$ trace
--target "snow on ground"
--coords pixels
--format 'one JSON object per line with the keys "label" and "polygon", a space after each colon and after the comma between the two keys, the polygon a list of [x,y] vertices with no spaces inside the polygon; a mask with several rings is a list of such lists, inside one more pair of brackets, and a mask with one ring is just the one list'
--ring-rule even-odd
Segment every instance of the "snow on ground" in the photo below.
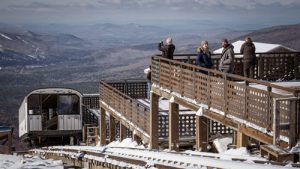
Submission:
{"label": "snow on ground", "polygon": [[214,140],[213,139],[213,143],[219,153],[224,153],[227,149],[227,145],[228,145],[232,143],[232,138],[230,137],[226,137],[224,138],[218,138]]}
{"label": "snow on ground", "polygon": [[24,156],[8,155],[0,154],[0,168],[3,169],[19,169],[26,168],[45,169],[49,168],[54,169],[63,169],[63,164],[61,160],[54,160],[50,159],[44,160],[36,156],[33,157],[28,155],[29,156]]}
{"label": "snow on ground", "polygon": [[108,144],[106,147],[122,147],[137,148],[144,149],[146,148],[142,145],[138,145],[138,144],[135,140],[134,142],[131,138],[127,138],[123,140],[121,141],[123,142],[118,141],[114,141]]}

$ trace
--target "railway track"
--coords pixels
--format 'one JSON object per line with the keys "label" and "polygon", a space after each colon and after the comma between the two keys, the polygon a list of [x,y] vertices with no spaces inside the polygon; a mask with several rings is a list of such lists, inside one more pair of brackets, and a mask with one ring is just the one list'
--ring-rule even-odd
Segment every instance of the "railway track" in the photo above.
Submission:
{"label": "railway track", "polygon": [[48,147],[40,149],[34,149],[30,151],[31,153],[49,158],[60,159],[64,161],[64,162],[69,161],[69,163],[82,167],[95,168],[95,169],[100,168],[147,168],[170,169],[203,168],[221,168],[249,169],[258,168],[266,169],[289,168],[300,167],[300,164],[293,164],[281,163],[266,161],[262,159],[254,157],[247,157],[206,153],[195,154],[159,151],[133,148],[109,147],[66,146],[57,146],[53,147]]}

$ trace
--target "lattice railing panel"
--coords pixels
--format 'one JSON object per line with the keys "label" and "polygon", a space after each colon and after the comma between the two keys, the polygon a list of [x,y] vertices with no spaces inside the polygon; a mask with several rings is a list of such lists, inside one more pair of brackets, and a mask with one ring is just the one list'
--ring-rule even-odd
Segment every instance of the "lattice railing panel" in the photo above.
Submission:
{"label": "lattice railing panel", "polygon": [[210,98],[211,104],[210,106],[216,109],[223,111],[225,106],[224,93],[224,80],[219,78],[214,77],[210,77],[210,84],[211,90],[210,88],[211,93],[211,97]]}
{"label": "lattice railing panel", "polygon": [[241,119],[245,117],[245,94],[246,88],[245,84],[229,81],[227,81],[227,89],[226,98],[228,109],[228,114],[241,118]]}

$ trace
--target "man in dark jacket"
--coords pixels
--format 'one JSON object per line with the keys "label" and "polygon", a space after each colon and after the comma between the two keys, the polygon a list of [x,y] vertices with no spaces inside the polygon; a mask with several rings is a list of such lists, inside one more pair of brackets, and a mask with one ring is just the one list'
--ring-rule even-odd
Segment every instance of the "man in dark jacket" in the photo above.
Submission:
{"label": "man in dark jacket", "polygon": [[234,69],[234,53],[233,49],[234,47],[230,44],[229,43],[227,39],[223,39],[222,42],[223,52],[222,50],[221,58],[219,63],[219,67],[218,67],[220,71],[227,73],[233,73]]}
{"label": "man in dark jacket", "polygon": [[252,41],[251,38],[247,37],[245,40],[245,43],[242,44],[240,51],[241,54],[243,54],[243,72],[245,77],[255,78],[254,77],[254,68],[256,63],[255,46]]}
{"label": "man in dark jacket", "polygon": [[175,45],[172,44],[172,37],[171,39],[170,37],[166,39],[166,45],[163,44],[163,42],[159,43],[158,46],[158,50],[162,51],[162,57],[169,59],[173,59],[173,54],[175,49]]}

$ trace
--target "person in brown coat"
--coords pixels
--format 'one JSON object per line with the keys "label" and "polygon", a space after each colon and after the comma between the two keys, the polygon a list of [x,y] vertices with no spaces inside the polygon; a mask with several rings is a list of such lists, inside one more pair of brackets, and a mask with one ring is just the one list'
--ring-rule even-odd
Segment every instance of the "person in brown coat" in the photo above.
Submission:
{"label": "person in brown coat", "polygon": [[158,44],[158,50],[162,51],[162,57],[166,58],[167,59],[173,59],[173,54],[175,49],[175,45],[172,44],[172,37],[171,39],[170,37],[166,39],[166,44],[165,44],[162,42]]}
{"label": "person in brown coat", "polygon": [[219,63],[219,67],[218,67],[220,71],[227,73],[233,73],[234,69],[234,53],[233,49],[234,47],[229,43],[227,39],[223,39],[222,42],[222,44],[223,50],[221,54],[221,58]]}
{"label": "person in brown coat", "polygon": [[246,37],[248,38],[245,38],[245,42],[242,45],[240,51],[241,54],[243,54],[243,72],[245,77],[246,77],[254,78],[254,68],[256,63],[255,46],[252,41],[250,37]]}

